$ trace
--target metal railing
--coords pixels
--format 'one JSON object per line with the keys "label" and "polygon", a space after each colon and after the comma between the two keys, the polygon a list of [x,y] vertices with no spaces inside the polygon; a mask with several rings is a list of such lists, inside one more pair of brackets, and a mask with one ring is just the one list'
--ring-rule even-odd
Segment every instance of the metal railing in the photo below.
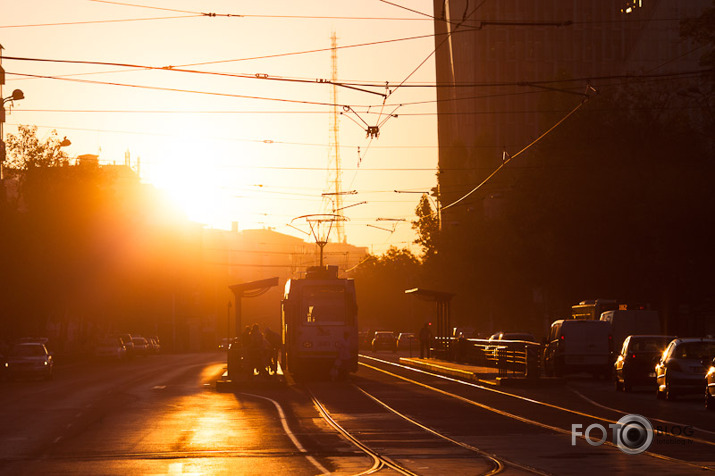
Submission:
{"label": "metal railing", "polygon": [[501,375],[518,375],[533,378],[538,377],[541,373],[541,365],[542,345],[534,342],[511,340],[490,341],[483,339],[450,339],[448,345],[436,350],[440,357],[459,363],[493,368]]}

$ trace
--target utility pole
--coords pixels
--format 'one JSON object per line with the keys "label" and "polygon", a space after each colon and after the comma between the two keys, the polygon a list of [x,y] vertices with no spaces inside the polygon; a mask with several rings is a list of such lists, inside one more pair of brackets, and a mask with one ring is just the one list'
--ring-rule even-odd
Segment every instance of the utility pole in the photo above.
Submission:
{"label": "utility pole", "polygon": [[3,48],[0,44],[0,181],[4,178],[3,173],[3,169],[6,156],[6,146],[4,142],[4,138],[3,125],[5,121],[5,103],[14,101],[24,99],[24,93],[19,89],[13,90],[12,94],[6,98],[3,96],[2,87],[5,83],[5,72],[2,66],[2,52]]}
{"label": "utility pole", "polygon": [[2,50],[4,49],[0,43],[0,114],[0,180],[4,179],[3,172],[4,164],[6,157],[6,146],[4,142],[3,125],[5,121],[5,113],[3,97],[2,92],[2,88],[5,83],[5,72],[2,66]]}

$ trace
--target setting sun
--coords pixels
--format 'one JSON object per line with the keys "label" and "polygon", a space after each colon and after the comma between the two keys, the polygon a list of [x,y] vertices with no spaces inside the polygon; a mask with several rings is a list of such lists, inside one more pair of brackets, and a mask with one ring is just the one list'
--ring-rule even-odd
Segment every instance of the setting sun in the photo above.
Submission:
{"label": "setting sun", "polygon": [[204,159],[205,153],[201,154],[198,146],[184,141],[181,148],[177,147],[167,152],[167,156],[163,160],[150,164],[145,168],[144,179],[166,193],[175,206],[185,213],[190,220],[216,228],[227,228],[231,221],[237,219],[232,216],[229,207],[230,201],[226,195],[225,179],[213,165],[213,159]]}

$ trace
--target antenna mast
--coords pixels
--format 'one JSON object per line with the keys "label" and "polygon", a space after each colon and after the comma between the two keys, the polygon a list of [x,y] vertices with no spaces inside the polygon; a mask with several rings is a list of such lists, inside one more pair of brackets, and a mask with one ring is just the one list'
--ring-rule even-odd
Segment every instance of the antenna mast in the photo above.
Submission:
{"label": "antenna mast", "polygon": [[[329,154],[328,167],[329,175],[328,173],[329,187],[333,189],[332,213],[336,215],[343,216],[342,207],[342,176],[340,152],[339,139],[339,120],[337,82],[337,40],[336,33],[333,31],[331,35],[331,43],[332,87],[331,96],[333,107],[330,124]],[[337,242],[346,243],[346,238],[343,220],[338,219],[335,223],[335,229],[337,236]]]}

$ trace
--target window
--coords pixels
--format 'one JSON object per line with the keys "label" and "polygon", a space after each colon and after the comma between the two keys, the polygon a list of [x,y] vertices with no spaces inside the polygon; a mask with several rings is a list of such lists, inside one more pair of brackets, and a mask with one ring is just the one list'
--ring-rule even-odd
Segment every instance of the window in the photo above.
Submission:
{"label": "window", "polygon": [[303,290],[303,296],[301,308],[301,313],[306,323],[325,324],[344,324],[346,321],[346,305],[345,288],[338,286],[306,286]]}

